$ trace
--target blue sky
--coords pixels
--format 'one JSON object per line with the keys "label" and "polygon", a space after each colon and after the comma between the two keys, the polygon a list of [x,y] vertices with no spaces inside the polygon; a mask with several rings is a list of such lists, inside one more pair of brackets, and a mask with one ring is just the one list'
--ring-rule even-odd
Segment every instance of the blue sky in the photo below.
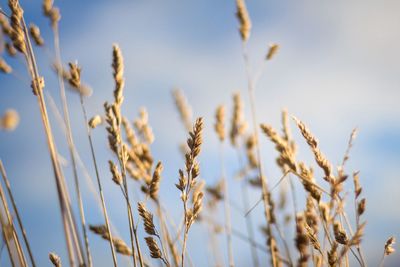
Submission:
{"label": "blue sky", "polygon": [[[280,111],[284,107],[308,124],[320,141],[322,150],[334,164],[339,163],[346,147],[348,137],[354,126],[360,129],[348,166],[349,171],[360,170],[367,204],[365,250],[372,265],[378,262],[383,244],[390,235],[398,235],[400,231],[399,189],[400,135],[400,54],[398,48],[400,44],[400,2],[394,1],[291,1],[261,1],[247,1],[253,28],[248,46],[252,65],[255,70],[262,62],[269,43],[276,42],[282,46],[276,58],[266,66],[256,92],[258,121],[270,123],[279,129]],[[62,57],[65,62],[78,60],[83,69],[82,78],[93,87],[94,93],[86,102],[90,115],[101,113],[103,102],[111,99],[113,87],[111,72],[111,46],[118,42],[124,54],[126,83],[124,113],[133,119],[142,105],[148,109],[156,140],[152,148],[156,159],[163,161],[165,168],[161,193],[169,207],[180,207],[178,194],[173,184],[177,179],[177,171],[183,164],[176,146],[187,137],[174,108],[170,92],[175,86],[183,89],[193,108],[194,116],[204,116],[206,120],[205,142],[201,160],[203,177],[210,183],[218,177],[218,160],[217,141],[212,131],[213,115],[217,105],[222,103],[231,108],[231,96],[234,91],[241,91],[248,111],[245,73],[236,21],[234,1],[55,1],[61,9],[62,19],[60,23]],[[40,266],[49,266],[46,255],[50,251],[56,251],[66,259],[54,183],[37,104],[28,85],[26,71],[21,61],[5,57],[17,72],[17,77],[0,75],[0,113],[11,107],[20,113],[21,123],[13,133],[0,132],[0,156],[6,167]],[[46,80],[46,91],[60,104],[56,78],[49,68],[52,57],[52,36],[47,20],[41,16],[41,1],[21,1],[27,21],[39,25],[48,47],[36,50],[40,69]],[[112,219],[121,236],[128,242],[127,224],[120,194],[109,178],[107,160],[112,156],[107,149],[105,129],[96,129],[94,136]],[[91,176],[93,173],[77,96],[69,92],[68,96],[76,145]],[[201,266],[206,265],[206,249],[198,244],[204,241],[204,228],[194,227],[188,251],[201,251],[190,255]],[[96,259],[96,266],[107,266],[111,264],[107,244],[95,236],[89,235]],[[279,178],[279,170],[272,165],[276,154],[271,144],[262,138],[263,157],[272,183]],[[89,189],[85,183],[87,221],[91,223],[100,223],[102,218]],[[61,155],[68,158],[65,140],[56,119],[52,114],[53,128]],[[292,129],[300,147],[300,158],[312,162],[312,155],[297,131]],[[234,239],[235,250],[244,252],[236,259],[240,267],[249,264],[249,253]],[[228,173],[233,173],[236,167],[235,158],[227,155]],[[242,215],[234,212],[234,221],[239,229],[243,224]],[[396,254],[387,260],[394,266],[400,259]],[[233,181],[233,196],[238,192],[238,185]],[[71,171],[69,164],[64,171],[69,178]],[[6,254],[3,250],[1,263],[6,264]],[[254,191],[253,200],[257,200],[258,194]],[[2,8],[7,6],[6,1],[1,1]],[[256,220],[261,224],[262,218],[257,215]],[[178,208],[173,216],[180,216]],[[261,208],[254,212],[261,215]]]}

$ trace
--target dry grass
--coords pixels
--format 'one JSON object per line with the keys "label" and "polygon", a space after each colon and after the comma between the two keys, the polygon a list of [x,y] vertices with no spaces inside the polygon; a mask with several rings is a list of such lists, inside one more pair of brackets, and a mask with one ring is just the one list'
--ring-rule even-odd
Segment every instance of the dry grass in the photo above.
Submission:
{"label": "dry grass", "polygon": [[[43,1],[43,15],[49,19],[54,36],[54,66],[58,79],[66,137],[72,165],[76,198],[72,198],[66,184],[44,98],[44,78],[40,76],[31,40],[38,46],[49,49],[37,26],[32,23],[28,29],[25,23],[22,8],[17,0],[9,0],[9,15],[0,13],[0,25],[6,40],[5,48],[10,56],[19,56],[25,60],[33,93],[37,99],[53,169],[61,217],[63,224],[69,266],[94,266],[90,245],[88,230],[101,237],[109,243],[114,266],[118,266],[116,253],[126,257],[131,265],[143,267],[153,265],[152,258],[167,266],[177,266],[194,265],[190,256],[198,251],[188,249],[189,231],[195,223],[206,228],[210,241],[202,247],[210,247],[214,265],[221,265],[221,259],[227,257],[229,266],[234,266],[241,252],[234,249],[236,241],[249,246],[253,266],[267,265],[274,266],[349,266],[351,259],[362,267],[367,266],[362,248],[366,219],[367,200],[363,197],[359,172],[349,174],[346,168],[356,136],[357,130],[352,131],[341,164],[336,166],[327,158],[320,148],[318,140],[306,124],[286,111],[282,112],[282,130],[278,131],[271,125],[257,122],[255,94],[257,81],[263,70],[251,73],[247,50],[252,24],[244,0],[237,0],[237,15],[247,77],[251,120],[245,118],[244,103],[238,93],[234,93],[229,130],[226,126],[227,108],[221,104],[216,109],[213,127],[220,145],[220,177],[214,184],[206,186],[200,175],[200,166],[199,157],[203,143],[203,133],[206,121],[213,121],[200,117],[193,121],[191,108],[181,90],[173,90],[173,97],[182,123],[189,136],[182,150],[184,157],[183,168],[177,171],[178,181],[176,185],[182,205],[182,217],[172,219],[170,213],[178,207],[166,207],[160,195],[164,165],[153,158],[151,147],[155,137],[152,130],[146,109],[140,109],[138,117],[131,122],[123,113],[121,108],[124,101],[124,58],[118,44],[112,46],[112,75],[114,82],[113,101],[104,103],[104,114],[96,115],[89,120],[84,99],[91,94],[91,89],[81,81],[82,70],[77,63],[69,63],[66,70],[62,61],[59,40],[58,22],[61,18],[60,11],[51,0]],[[104,221],[98,225],[86,225],[84,200],[88,197],[81,193],[77,164],[78,156],[69,117],[69,105],[65,90],[66,85],[78,93],[92,158]],[[3,237],[12,266],[35,266],[34,247],[30,246],[4,167],[0,160],[0,167],[6,191],[0,183],[0,219]],[[110,152],[109,173],[103,177],[110,177],[123,196],[129,227],[130,245],[112,231],[91,132],[104,123]],[[261,157],[260,132],[274,145],[277,156],[275,164],[282,173],[282,177],[276,185],[271,187],[264,168],[265,163]],[[258,233],[252,219],[254,207],[249,204],[249,187],[260,191],[260,200],[263,204],[264,223]],[[291,124],[297,127],[303,139],[296,142],[306,142],[316,162],[303,162],[298,159],[299,152],[291,131]],[[16,111],[8,109],[0,119],[0,128],[10,132],[18,126],[19,117]],[[225,151],[234,151],[238,159],[236,180],[226,174]],[[235,229],[235,222],[231,218],[231,211],[234,207],[244,214],[246,229]],[[383,246],[381,266],[387,256],[395,252],[395,238],[391,236]],[[236,183],[241,187],[242,206],[238,205],[230,198],[230,187]],[[263,59],[266,63],[277,57],[279,45],[272,43]],[[83,236],[80,237],[71,199],[76,200]],[[217,240],[221,232],[226,238],[226,255],[222,257]],[[0,71],[6,74],[12,73],[12,69],[1,56],[0,61]],[[51,252],[48,257],[54,266],[61,266],[61,258]],[[289,227],[295,232],[294,238],[287,237],[282,229]],[[269,263],[260,262],[259,253],[268,254]],[[256,235],[263,235],[265,245],[257,243]],[[350,198],[353,203],[351,213],[345,205]],[[300,190],[305,201],[298,201],[297,197]],[[279,200],[273,191],[280,186]],[[224,209],[224,216],[218,216],[220,207]],[[133,187],[142,189],[133,191],[135,204],[131,196]],[[352,186],[352,192],[346,191],[348,183]],[[137,229],[143,226],[145,235]],[[16,215],[17,225],[14,221],[12,213]],[[177,192],[168,192],[177,197]],[[290,193],[292,204],[288,203]],[[354,213],[354,219],[348,217]],[[144,243],[147,248],[142,250]],[[8,204],[9,198],[12,210]],[[164,181],[171,184],[171,180]]]}

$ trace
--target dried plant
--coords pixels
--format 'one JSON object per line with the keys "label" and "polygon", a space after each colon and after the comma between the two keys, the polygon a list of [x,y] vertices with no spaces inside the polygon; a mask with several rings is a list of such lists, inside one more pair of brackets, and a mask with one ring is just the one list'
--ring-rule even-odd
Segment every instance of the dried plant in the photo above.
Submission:
{"label": "dried plant", "polygon": [[49,258],[52,264],[56,267],[62,267],[61,260],[61,259],[58,255],[53,252],[49,253]]}
{"label": "dried plant", "polygon": [[183,170],[179,170],[179,182],[175,185],[181,193],[181,199],[183,203],[184,211],[184,234],[181,258],[181,263],[182,267],[184,266],[184,262],[186,250],[186,244],[189,230],[191,226],[199,214],[202,208],[202,203],[203,193],[194,194],[193,203],[192,209],[188,207],[188,202],[189,196],[195,187],[197,182],[196,178],[200,175],[200,168],[197,159],[201,149],[202,142],[203,118],[198,118],[195,123],[192,130],[189,134],[190,137],[188,138],[187,143],[189,151],[185,156],[186,160],[185,163],[186,171],[186,175]]}
{"label": "dried plant", "polygon": [[10,74],[12,71],[12,67],[9,65],[8,64],[3,58],[0,58],[0,71],[6,74]]}
{"label": "dried plant", "polygon": [[187,131],[190,131],[192,126],[192,110],[189,104],[182,91],[178,89],[174,89],[172,92],[173,97],[175,102],[175,105],[179,113],[181,119]]}
{"label": "dried plant", "polygon": [[30,34],[32,38],[37,46],[42,46],[44,45],[44,41],[42,37],[41,36],[40,30],[38,26],[34,24],[30,24],[29,29]]}
{"label": "dried plant", "polygon": [[244,0],[237,0],[236,2],[237,8],[236,15],[239,21],[240,26],[239,30],[241,37],[244,42],[248,40],[250,36],[250,33],[252,25],[250,19],[245,2]]}
{"label": "dried plant", "polygon": [[[7,74],[18,75],[6,61],[12,56],[20,57],[25,61],[33,94],[37,99],[52,165],[63,226],[69,266],[94,266],[87,233],[88,229],[109,243],[114,266],[118,266],[116,252],[122,255],[136,267],[151,266],[151,258],[158,259],[160,264],[178,266],[193,265],[187,248],[190,230],[195,222],[200,222],[199,227],[206,226],[210,237],[210,243],[199,247],[211,248],[217,266],[220,262],[218,235],[226,235],[226,252],[229,266],[234,266],[238,254],[236,242],[249,243],[253,266],[260,266],[258,252],[267,253],[271,266],[348,266],[353,258],[361,267],[367,266],[362,249],[367,213],[367,205],[371,200],[364,196],[359,172],[348,172],[348,163],[357,133],[357,128],[351,132],[343,158],[336,167],[322,152],[318,140],[306,124],[292,115],[293,122],[285,109],[282,113],[282,127],[279,131],[271,125],[257,122],[255,91],[264,66],[275,58],[281,46],[273,42],[262,57],[263,64],[258,72],[252,73],[247,48],[252,27],[251,19],[244,0],[236,0],[236,16],[239,22],[239,30],[246,73],[251,119],[245,119],[244,103],[239,93],[233,95],[233,111],[227,128],[225,106],[221,105],[216,108],[213,126],[220,145],[220,172],[210,186],[205,184],[209,177],[200,177],[199,157],[203,144],[203,131],[205,123],[202,117],[193,121],[191,108],[181,90],[173,90],[173,98],[182,123],[190,135],[182,150],[184,157],[184,167],[178,171],[179,178],[176,186],[180,193],[183,209],[182,224],[176,223],[171,215],[171,209],[162,198],[161,180],[170,183],[162,169],[168,168],[168,160],[159,161],[151,149],[155,138],[146,108],[140,108],[135,118],[125,116],[122,111],[125,84],[124,61],[119,45],[113,45],[112,54],[113,99],[103,105],[105,114],[95,115],[89,120],[84,100],[92,94],[91,87],[82,82],[82,69],[77,62],[64,65],[61,57],[59,32],[60,10],[54,6],[52,0],[44,0],[42,4],[43,15],[49,20],[54,36],[54,61],[52,65],[57,76],[63,113],[61,118],[70,156],[74,185],[75,199],[70,195],[55,142],[44,96],[45,79],[40,75],[31,41],[49,51],[38,27],[32,23],[28,28],[25,23],[24,12],[18,0],[8,0],[10,15],[1,9],[0,16],[1,38],[0,51],[6,50],[8,54],[0,57],[0,71]],[[71,105],[67,100],[65,85],[78,94],[96,176],[101,209],[105,220],[99,225],[86,225],[84,202],[86,195],[81,193],[77,164],[79,157],[73,138],[69,109]],[[31,247],[3,164],[0,159],[0,169],[4,184],[0,182],[0,223],[5,246],[12,266],[36,266]],[[92,137],[92,131],[104,122],[108,144],[114,158],[108,161],[110,176],[124,198],[129,225],[130,245],[114,235],[111,226]],[[264,167],[273,165],[263,161],[259,134],[260,130],[273,144],[277,154],[275,166],[283,175],[274,186],[270,187]],[[251,216],[256,206],[250,207],[249,186],[262,194],[258,203],[263,203],[264,222],[261,228],[265,243],[260,245],[255,238],[257,234]],[[299,152],[290,128],[291,124],[295,124],[311,151],[316,162],[299,161]],[[13,110],[7,110],[0,119],[1,130],[13,131],[19,124],[19,114]],[[390,237],[384,245],[380,266],[383,266],[385,258],[395,252],[395,237]],[[238,178],[241,193],[242,205],[236,203],[236,197],[231,199],[234,192],[230,178]],[[239,224],[231,218],[231,208],[244,215],[246,229],[235,229]],[[54,266],[61,266],[61,258],[54,253],[49,253],[49,259]],[[145,236],[139,236],[137,224],[133,211],[143,223]],[[229,160],[225,152],[237,154],[238,167]],[[226,169],[225,160],[235,172],[231,177]],[[75,221],[74,207],[78,208],[80,224]],[[273,194],[276,187],[280,187],[279,200]],[[142,254],[140,247],[141,243],[149,248]],[[295,231],[293,235],[286,236],[288,227]],[[131,196],[137,204],[137,209],[132,209]],[[355,212],[349,212],[348,201],[355,205],[349,205]],[[219,215],[223,204],[224,216]],[[297,250],[295,257],[290,254]]]}

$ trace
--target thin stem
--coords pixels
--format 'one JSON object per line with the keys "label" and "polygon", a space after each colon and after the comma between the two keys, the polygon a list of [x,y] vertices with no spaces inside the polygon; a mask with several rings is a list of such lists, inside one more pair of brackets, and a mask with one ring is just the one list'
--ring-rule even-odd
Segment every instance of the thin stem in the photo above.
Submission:
{"label": "thin stem", "polygon": [[163,235],[169,247],[170,252],[171,252],[175,267],[179,265],[179,256],[178,256],[176,248],[172,241],[171,237],[169,233],[168,228],[164,219],[160,202],[157,199],[156,203],[158,216],[160,220],[161,228],[162,235]]}
{"label": "thin stem", "polygon": [[[9,253],[10,264],[11,262],[12,267],[14,267],[16,266],[14,260],[11,250],[10,243],[8,238],[4,238],[4,243],[6,244],[8,255]],[[3,216],[0,212],[0,222],[3,236],[6,237],[7,235],[6,231],[7,229],[6,225],[4,225],[4,221]]]}
{"label": "thin stem", "polygon": [[30,244],[27,237],[26,231],[22,223],[22,220],[13,195],[11,189],[10,183],[7,176],[4,166],[1,159],[0,160],[0,169],[3,179],[3,180],[6,185],[7,190],[17,219],[19,227],[22,233],[25,245],[28,251],[28,252],[32,266],[32,267],[36,266]]}
{"label": "thin stem", "polygon": [[[77,194],[77,198],[79,209],[82,228],[85,244],[87,260],[88,260],[88,266],[91,267],[92,265],[92,260],[87,232],[85,216],[79,182],[77,170],[76,158],[75,151],[75,147],[71,128],[70,119],[67,100],[65,91],[65,87],[63,78],[60,72],[57,72],[59,86],[63,109],[64,120],[66,128],[66,132],[68,147],[69,152],[72,163],[74,180],[75,184],[75,189]],[[60,47],[59,40],[59,35],[58,24],[56,24],[51,28],[53,28],[54,38],[54,43],[56,59],[56,64],[61,65],[62,64]]]}
{"label": "thin stem", "polygon": [[85,125],[90,146],[91,154],[96,175],[99,192],[100,196],[103,213],[107,230],[109,237],[109,241],[110,247],[112,254],[114,267],[118,267],[115,251],[114,245],[112,241],[112,235],[110,227],[110,224],[106,207],[104,195],[102,186],[99,173],[97,162],[95,154],[94,147],[93,143],[90,129],[88,125],[88,121],[87,114],[82,95],[80,95],[80,99],[81,107],[84,119]]}
{"label": "thin stem", "polygon": [[9,245],[10,259],[11,259],[15,262],[13,258],[14,256],[12,252],[12,251],[16,251],[18,259],[18,266],[27,266],[26,259],[19,241],[19,239],[10,213],[2,186],[0,185],[0,197],[3,205],[2,205],[5,215],[7,218],[7,222],[4,221],[4,218],[1,218],[1,224],[4,232],[3,239],[7,240],[13,240],[13,246],[15,250],[12,250],[11,245],[10,243]]}
{"label": "thin stem", "polygon": [[379,267],[384,267],[384,263],[385,257],[386,256],[385,251],[383,254],[380,262]]}
{"label": "thin stem", "polygon": [[231,215],[230,206],[229,189],[228,180],[226,176],[224,162],[224,153],[223,144],[221,141],[220,146],[220,155],[221,169],[221,173],[224,183],[224,198],[225,220],[226,235],[227,243],[227,250],[228,254],[229,264],[230,267],[234,267],[234,261],[232,245],[232,234]]}
{"label": "thin stem", "polygon": [[[254,235],[254,229],[253,224],[252,217],[249,213],[245,218],[247,233],[249,237],[250,242],[250,246],[252,257],[253,265],[254,267],[258,267],[259,265],[259,261],[256,248],[254,240],[255,240]],[[241,187],[242,195],[242,199],[244,210],[246,211],[250,209],[249,198],[248,194],[247,181],[247,176],[246,174],[243,178],[243,184]],[[244,165],[243,160],[238,147],[236,147],[237,154],[240,167],[240,168],[244,167]]]}
{"label": "thin stem", "polygon": [[[60,168],[57,151],[51,129],[46,106],[41,88],[34,88],[37,97],[38,103],[40,109],[41,117],[45,130],[48,147],[55,177],[59,201],[66,240],[70,264],[71,266],[75,266],[74,251],[71,241],[73,240],[76,249],[79,265],[83,264],[82,252],[81,252],[78,240],[78,235],[75,227],[73,221],[70,204],[68,201],[68,192],[66,188],[65,181]],[[36,82],[40,80],[40,76],[38,70],[32,47],[24,18],[22,18],[23,29],[28,50],[25,56],[26,61],[32,80]]]}
{"label": "thin stem", "polygon": [[186,245],[188,233],[187,222],[187,201],[185,200],[183,204],[184,206],[184,237],[182,246],[181,263],[181,267],[184,267],[184,261],[186,250]]}
{"label": "thin stem", "polygon": [[260,179],[262,186],[262,191],[264,207],[264,211],[267,223],[268,243],[269,251],[271,258],[271,262],[274,267],[280,265],[279,260],[276,254],[271,245],[272,238],[273,238],[270,224],[274,224],[272,210],[270,209],[271,205],[269,195],[269,191],[266,177],[264,176],[263,171],[260,147],[258,140],[259,140],[259,134],[257,126],[256,114],[255,101],[254,88],[254,84],[250,72],[250,66],[247,53],[246,47],[246,43],[247,42],[243,41],[242,45],[243,57],[245,62],[246,74],[248,85],[248,90],[250,101],[251,113],[253,128],[253,132],[255,140],[256,146],[256,157]]}
{"label": "thin stem", "polygon": [[[119,143],[121,150],[119,154],[117,155],[120,166],[122,171],[123,185],[125,194],[124,195],[126,201],[130,232],[131,244],[133,254],[134,266],[138,265],[137,264],[136,262],[135,243],[138,251],[138,255],[139,261],[141,267],[144,267],[143,261],[142,257],[139,243],[137,235],[137,229],[135,226],[132,209],[130,202],[127,183],[126,174],[126,170],[125,161],[124,157],[125,157],[123,149],[122,139],[120,139],[120,143]],[[118,125],[118,131],[120,134],[120,125]]]}
{"label": "thin stem", "polygon": [[165,248],[165,247],[161,238],[157,230],[156,232],[156,237],[158,238],[159,242],[161,245],[162,256],[161,259],[165,264],[168,267],[170,266],[170,264],[167,258],[167,254]]}

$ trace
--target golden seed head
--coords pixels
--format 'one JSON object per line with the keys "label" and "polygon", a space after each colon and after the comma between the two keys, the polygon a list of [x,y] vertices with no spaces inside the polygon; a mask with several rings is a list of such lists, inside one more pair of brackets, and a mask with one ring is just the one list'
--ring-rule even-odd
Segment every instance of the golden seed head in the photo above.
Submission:
{"label": "golden seed head", "polygon": [[138,204],[138,210],[139,214],[142,218],[143,219],[145,232],[150,235],[156,235],[156,229],[153,220],[153,216],[146,208],[144,203],[140,202]]}
{"label": "golden seed head", "polygon": [[49,258],[52,263],[55,267],[60,267],[62,266],[61,262],[61,258],[56,254],[54,252],[50,252],[52,253],[49,253]]}
{"label": "golden seed head", "polygon": [[6,74],[8,74],[12,72],[12,67],[8,65],[6,61],[2,58],[0,56],[0,72],[2,72]]}
{"label": "golden seed head", "polygon": [[339,222],[338,221],[334,221],[333,228],[335,238],[336,242],[340,243],[341,244],[346,245],[348,241],[348,239],[346,233]]}
{"label": "golden seed head", "polygon": [[76,89],[80,88],[81,83],[81,79],[80,77],[81,73],[81,69],[78,65],[77,63],[69,63],[69,77],[68,81],[71,86]]}
{"label": "golden seed head", "polygon": [[223,142],[225,138],[225,107],[221,105],[217,108],[215,116],[216,120],[214,127],[215,130],[220,141]]}
{"label": "golden seed head", "polygon": [[89,127],[93,129],[97,127],[98,125],[102,124],[102,119],[100,115],[96,115],[90,119],[88,123]]}
{"label": "golden seed head", "polygon": [[2,13],[0,13],[0,26],[4,35],[9,36],[11,36],[12,30],[11,26],[10,25],[7,17]]}
{"label": "golden seed head", "polygon": [[233,96],[234,107],[233,108],[233,113],[231,121],[230,138],[232,145],[236,146],[238,145],[238,141],[237,139],[245,133],[247,127],[246,123],[244,119],[243,104],[239,93],[235,93]]}
{"label": "golden seed head", "polygon": [[152,199],[157,200],[158,198],[159,187],[161,178],[161,173],[163,169],[163,166],[161,162],[158,162],[154,171],[153,176],[151,182],[149,186],[149,194]]}
{"label": "golden seed head", "polygon": [[31,83],[31,87],[34,95],[38,95],[40,91],[42,91],[45,85],[44,80],[44,78],[39,76],[39,77],[34,78]]}
{"label": "golden seed head", "polygon": [[393,245],[394,245],[396,240],[395,237],[391,236],[393,237],[391,237],[386,241],[385,245],[384,249],[385,247],[385,255],[389,255],[395,252],[395,248],[394,250]]}
{"label": "golden seed head", "polygon": [[145,240],[148,247],[150,251],[150,256],[157,259],[162,257],[162,253],[153,237],[145,237]]}
{"label": "golden seed head", "polygon": [[365,212],[366,206],[366,200],[364,197],[359,203],[358,201],[358,205],[357,210],[358,216],[360,216]]}
{"label": "golden seed head", "polygon": [[10,36],[14,46],[17,50],[23,54],[26,54],[26,46],[25,37],[22,24],[23,14],[23,10],[19,4],[19,0],[9,0],[9,5],[11,12],[11,19],[10,17],[12,31]]}
{"label": "golden seed head", "polygon": [[237,0],[236,2],[237,6],[237,10],[236,15],[239,21],[240,27],[239,25],[239,30],[241,37],[244,42],[246,42],[250,36],[250,32],[252,26],[249,14],[244,0]]}
{"label": "golden seed head", "polygon": [[42,4],[43,13],[46,15],[48,15],[53,7],[53,0],[44,0]]}
{"label": "golden seed head", "polygon": [[11,43],[7,42],[5,45],[6,50],[9,56],[13,57],[17,54],[17,50],[15,48]]}
{"label": "golden seed head", "polygon": [[117,185],[121,185],[122,183],[122,177],[119,171],[117,166],[110,160],[109,161],[109,168],[112,175],[112,179]]}
{"label": "golden seed head", "polygon": [[139,118],[134,121],[134,125],[136,128],[138,132],[145,140],[148,144],[150,144],[154,142],[154,135],[151,127],[149,123],[148,114],[147,110],[145,108],[141,108],[139,114]]}
{"label": "golden seed head", "polygon": [[2,117],[0,119],[0,129],[3,129],[7,131],[13,131],[18,126],[20,119],[17,111],[16,111],[12,109],[8,109],[10,110],[6,110]]}
{"label": "golden seed head", "polygon": [[52,27],[55,27],[61,18],[60,10],[56,7],[53,6],[53,0],[44,0],[42,4],[42,6],[43,14],[50,19],[50,20]]}
{"label": "golden seed head", "polygon": [[115,88],[114,93],[115,103],[120,106],[122,104],[123,100],[124,76],[123,78],[124,72],[124,65],[123,58],[121,50],[117,44],[113,44],[113,60],[112,64],[114,81],[115,81]]}
{"label": "golden seed head", "polygon": [[172,94],[174,99],[175,105],[179,113],[181,119],[187,131],[191,131],[190,130],[192,126],[192,111],[190,106],[182,91],[178,89],[173,89]]}
{"label": "golden seed head", "polygon": [[280,47],[278,44],[274,43],[270,45],[269,48],[268,52],[266,56],[266,60],[271,60],[277,53]]}
{"label": "golden seed head", "polygon": [[42,46],[44,45],[44,41],[42,37],[41,36],[40,30],[38,26],[32,23],[31,23],[29,27],[29,31],[32,38],[37,46]]}

